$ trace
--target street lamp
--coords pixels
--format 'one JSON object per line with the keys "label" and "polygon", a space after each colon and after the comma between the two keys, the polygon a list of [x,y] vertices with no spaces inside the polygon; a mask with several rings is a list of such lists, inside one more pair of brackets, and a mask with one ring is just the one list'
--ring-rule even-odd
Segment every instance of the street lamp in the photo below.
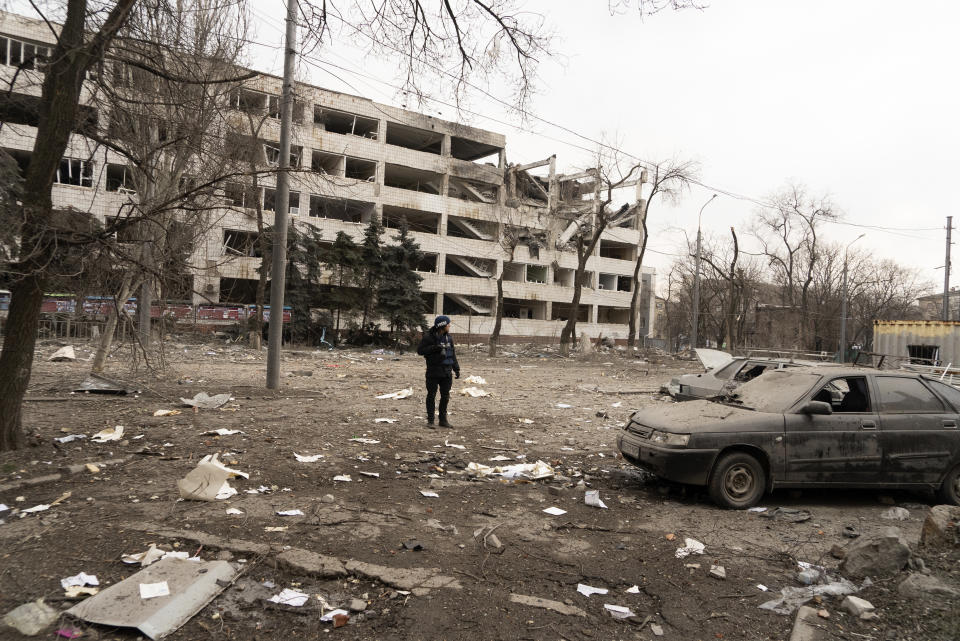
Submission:
{"label": "street lamp", "polygon": [[698,223],[696,247],[695,270],[695,275],[693,295],[692,332],[691,349],[696,349],[698,341],[699,304],[700,296],[700,277],[701,255],[701,227],[702,213],[705,207],[718,196],[715,192],[704,204],[701,208],[698,214]]}
{"label": "street lamp", "polygon": [[846,245],[844,256],[842,286],[841,319],[839,344],[840,362],[845,364],[846,360],[846,333],[847,311],[847,291],[848,253],[849,247],[867,234],[862,234]]}

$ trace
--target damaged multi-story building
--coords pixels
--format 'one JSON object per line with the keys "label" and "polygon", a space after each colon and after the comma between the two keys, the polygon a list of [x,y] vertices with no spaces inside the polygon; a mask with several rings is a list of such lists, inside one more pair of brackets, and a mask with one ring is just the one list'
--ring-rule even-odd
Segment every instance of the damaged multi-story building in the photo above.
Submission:
{"label": "damaged multi-story building", "polygon": [[[632,296],[634,268],[642,233],[635,207],[605,231],[587,263],[580,309],[571,309],[577,256],[571,244],[599,184],[594,171],[558,173],[556,156],[532,163],[509,163],[504,135],[314,86],[297,84],[291,158],[297,170],[291,176],[290,216],[294,225],[314,225],[331,241],[340,230],[359,240],[367,223],[380,218],[390,237],[405,223],[425,256],[419,267],[427,313],[451,315],[455,332],[480,340],[492,331],[496,309],[497,277],[503,275],[504,307],[502,337],[505,341],[559,338],[563,320],[578,315],[578,332],[625,340]],[[256,223],[251,211],[257,198],[270,224],[275,197],[275,174],[266,174],[256,194],[236,185],[222,184],[223,208],[192,250],[192,303],[252,304],[261,259],[256,252]],[[115,215],[131,195],[125,192],[123,159],[79,134],[73,134],[54,188],[54,205],[89,211],[102,219]],[[20,74],[39,75],[40,69],[22,69],[25,55],[40,55],[54,44],[45,22],[0,12],[0,70],[7,85],[19,66]],[[260,73],[234,94],[232,108],[265,116],[259,132],[267,164],[278,160],[280,78]],[[32,150],[36,129],[30,115],[7,109],[2,118],[15,126],[0,129],[0,146],[21,159]],[[638,322],[638,336],[649,336],[654,304],[654,269],[641,269]],[[18,82],[12,89],[39,97],[39,81],[30,86]],[[90,123],[106,123],[104,114],[90,113]],[[629,191],[629,199],[639,201],[639,189]]]}

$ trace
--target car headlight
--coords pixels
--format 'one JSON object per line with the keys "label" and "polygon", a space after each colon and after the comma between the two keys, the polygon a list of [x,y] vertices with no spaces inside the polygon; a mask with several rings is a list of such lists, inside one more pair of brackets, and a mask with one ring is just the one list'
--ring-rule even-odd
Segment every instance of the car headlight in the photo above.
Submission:
{"label": "car headlight", "polygon": [[690,438],[690,434],[678,434],[659,431],[654,431],[650,437],[652,442],[670,446],[683,447],[687,445]]}

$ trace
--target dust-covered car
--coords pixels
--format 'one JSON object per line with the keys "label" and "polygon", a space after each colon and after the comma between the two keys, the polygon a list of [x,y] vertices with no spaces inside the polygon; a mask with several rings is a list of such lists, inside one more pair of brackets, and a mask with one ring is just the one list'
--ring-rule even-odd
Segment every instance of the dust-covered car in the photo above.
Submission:
{"label": "dust-covered car", "polygon": [[810,367],[768,372],[744,384],[727,397],[661,406],[635,412],[617,439],[618,448],[626,460],[665,479],[686,484],[706,486],[715,503],[732,508],[745,508],[756,504],[766,492],[775,488],[825,487],[928,488],[938,491],[943,501],[960,505],[960,390],[935,379],[909,372],[840,367]]}
{"label": "dust-covered car", "polygon": [[768,371],[796,367],[809,367],[821,364],[809,361],[798,361],[778,358],[734,356],[722,351],[703,348],[697,348],[695,353],[705,369],[704,373],[689,374],[673,377],[669,383],[664,386],[667,393],[678,401],[710,398],[725,393],[731,392],[740,384],[751,380]]}

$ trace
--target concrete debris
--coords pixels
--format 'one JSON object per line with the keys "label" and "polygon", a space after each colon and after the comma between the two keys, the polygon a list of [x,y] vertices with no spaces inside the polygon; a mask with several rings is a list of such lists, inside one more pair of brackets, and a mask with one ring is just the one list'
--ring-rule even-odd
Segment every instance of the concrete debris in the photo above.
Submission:
{"label": "concrete debris", "polygon": [[96,374],[91,374],[77,387],[73,391],[78,392],[84,392],[98,394],[102,394],[125,395],[134,391],[128,388],[121,383]]}
{"label": "concrete debris", "polygon": [[6,625],[15,629],[25,636],[36,636],[56,621],[59,617],[59,612],[45,603],[42,598],[35,601],[26,603],[10,611],[4,616],[3,621]]}
{"label": "concrete debris", "polygon": [[510,601],[518,604],[550,610],[564,615],[573,616],[586,617],[586,612],[579,608],[556,601],[541,598],[537,597],[512,593],[510,596]]}
{"label": "concrete debris", "polygon": [[47,360],[51,362],[71,362],[76,361],[76,354],[74,348],[68,345],[61,348],[52,354]]}
{"label": "concrete debris", "polygon": [[911,598],[922,598],[933,595],[952,597],[960,596],[960,591],[947,585],[935,577],[919,573],[912,573],[908,577],[898,585],[898,592],[903,596]]}
{"label": "concrete debris", "polygon": [[910,514],[907,509],[900,507],[893,507],[881,513],[880,517],[884,519],[901,521],[909,519]]}
{"label": "concrete debris", "polygon": [[710,576],[721,580],[726,579],[726,572],[724,567],[719,565],[711,565],[711,568],[709,572]]}
{"label": "concrete debris", "polygon": [[367,602],[362,599],[356,598],[352,598],[348,605],[348,609],[353,612],[362,612],[366,610],[367,606]]}
{"label": "concrete debris", "polygon": [[943,548],[948,550],[960,546],[960,506],[939,505],[931,508],[923,523],[920,538],[920,545],[929,548]]}
{"label": "concrete debris", "polygon": [[899,529],[892,527],[883,528],[877,535],[862,538],[848,547],[844,558],[840,565],[840,570],[845,574],[855,577],[883,577],[897,574],[906,566],[911,554],[908,543],[903,537]]}
{"label": "concrete debris", "polygon": [[664,632],[662,626],[655,624],[651,624],[650,627],[651,632],[656,636],[663,636]]}
{"label": "concrete debris", "polygon": [[822,626],[818,620],[818,611],[814,608],[807,606],[802,606],[798,609],[795,623],[788,641],[823,641],[828,638],[827,632]]}
{"label": "concrete debris", "polygon": [[227,393],[211,396],[204,392],[200,392],[191,399],[181,398],[181,402],[186,406],[195,407],[201,409],[216,409],[221,407],[231,400],[231,395]]}
{"label": "concrete debris", "polygon": [[153,414],[154,417],[160,417],[173,416],[181,414],[181,410],[157,409]]}
{"label": "concrete debris", "polygon": [[685,545],[677,549],[675,555],[676,558],[684,558],[692,554],[703,554],[705,549],[705,545],[697,540],[690,538],[685,538]]}
{"label": "concrete debris", "polygon": [[763,603],[757,607],[761,609],[770,610],[779,614],[788,615],[794,610],[808,601],[822,595],[841,596],[852,594],[858,591],[858,587],[847,579],[841,579],[832,583],[802,587],[782,587],[780,597]]}
{"label": "concrete debris", "polygon": [[872,612],[875,608],[870,602],[855,596],[847,596],[842,602],[841,607],[855,616],[859,616],[865,612]]}

